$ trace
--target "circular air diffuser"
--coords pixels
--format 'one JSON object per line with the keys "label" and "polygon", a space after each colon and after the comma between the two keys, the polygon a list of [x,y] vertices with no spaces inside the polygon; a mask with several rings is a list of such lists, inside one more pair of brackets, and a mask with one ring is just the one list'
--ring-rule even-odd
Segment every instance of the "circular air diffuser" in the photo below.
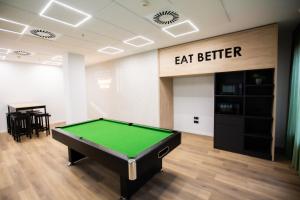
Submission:
{"label": "circular air diffuser", "polygon": [[157,23],[163,25],[167,24],[171,24],[175,22],[179,19],[179,14],[174,11],[162,11],[154,15],[153,20]]}
{"label": "circular air diffuser", "polygon": [[49,31],[40,29],[34,29],[30,30],[30,33],[33,34],[33,35],[43,39],[52,39],[56,37],[57,36],[53,33]]}
{"label": "circular air diffuser", "polygon": [[32,53],[21,50],[16,50],[18,51],[14,51],[14,54],[21,56],[25,56],[32,55],[30,54]]}

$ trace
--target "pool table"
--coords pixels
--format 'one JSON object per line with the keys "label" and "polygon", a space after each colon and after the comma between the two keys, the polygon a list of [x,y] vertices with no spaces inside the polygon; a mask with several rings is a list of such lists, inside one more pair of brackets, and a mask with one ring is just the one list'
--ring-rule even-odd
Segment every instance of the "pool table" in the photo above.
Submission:
{"label": "pool table", "polygon": [[101,118],[96,120],[87,121],[56,128],[52,130],[52,134],[53,138],[68,146],[68,150],[69,164],[71,165],[80,160],[86,157],[96,160],[109,169],[119,174],[120,178],[120,195],[121,199],[128,199],[142,186],[157,173],[161,171],[162,167],[162,158],[174,149],[181,143],[181,133],[177,131],[124,122]]}

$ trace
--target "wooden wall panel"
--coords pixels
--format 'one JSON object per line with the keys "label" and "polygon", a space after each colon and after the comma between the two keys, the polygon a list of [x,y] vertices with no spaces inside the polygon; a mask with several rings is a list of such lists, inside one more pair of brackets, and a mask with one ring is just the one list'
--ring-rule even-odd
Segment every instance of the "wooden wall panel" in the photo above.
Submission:
{"label": "wooden wall panel", "polygon": [[[159,70],[160,77],[170,77],[188,75],[193,75],[209,73],[232,71],[269,68],[275,68],[277,65],[277,37],[278,29],[276,24],[275,24],[265,26],[252,29],[206,39],[180,45],[166,48],[159,50],[159,60],[160,72]],[[238,46],[242,48],[240,56],[229,58],[225,58],[199,62],[197,57],[198,53],[203,53],[209,51],[234,47]],[[180,60],[183,55],[190,55],[190,53],[194,55],[191,63],[175,64],[175,57],[180,55]]]}
{"label": "wooden wall panel", "polygon": [[173,79],[171,78],[160,78],[159,83],[160,103],[160,127],[162,128],[173,129]]}
{"label": "wooden wall panel", "polygon": [[[180,76],[195,75],[220,72],[236,71],[245,70],[271,68],[275,68],[275,86],[274,97],[272,134],[273,138],[271,150],[272,152],[272,160],[275,160],[275,144],[276,106],[277,76],[278,43],[278,28],[277,24],[274,24],[265,26],[238,32],[201,40],[162,49],[159,49],[158,55],[159,61],[159,78],[160,108],[160,127],[173,129],[173,81],[172,77]],[[207,61],[198,62],[197,54],[219,49],[231,48],[238,46],[242,48],[241,56],[223,59],[218,59]],[[187,56],[191,54],[194,55],[191,62],[175,65],[175,57],[179,55],[181,59],[183,55]]]}
{"label": "wooden wall panel", "polygon": [[[277,91],[278,73],[277,69],[278,65],[278,42],[276,44],[275,50],[276,48],[276,60],[274,74],[274,96],[273,107],[273,111],[272,118],[273,116],[272,133],[272,145],[271,149],[272,155],[272,161],[275,161],[276,158],[275,158],[276,134],[276,122],[277,124],[276,113],[277,95]],[[278,33],[277,35],[276,33],[276,39],[274,40],[278,41]],[[277,28],[277,32],[278,32],[278,27],[275,28]]]}

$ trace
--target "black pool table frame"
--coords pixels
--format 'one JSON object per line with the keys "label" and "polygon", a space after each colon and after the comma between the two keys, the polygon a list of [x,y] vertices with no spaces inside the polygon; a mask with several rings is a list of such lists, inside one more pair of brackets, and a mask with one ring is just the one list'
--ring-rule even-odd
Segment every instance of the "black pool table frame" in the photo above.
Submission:
{"label": "black pool table frame", "polygon": [[[53,138],[68,146],[69,166],[86,157],[96,160],[109,169],[119,174],[120,178],[120,187],[121,199],[128,199],[141,187],[157,173],[162,170],[162,158],[165,156],[181,143],[181,132],[170,130],[172,132],[169,136],[132,159],[127,157],[127,156],[111,150],[105,147],[83,139],[69,133],[59,128],[52,129],[52,134]],[[113,120],[110,121],[126,124],[130,126],[137,126],[152,129],[158,129],[160,128],[151,127],[135,124]],[[69,125],[64,127],[72,126],[92,122],[99,120],[103,120],[103,118]]]}

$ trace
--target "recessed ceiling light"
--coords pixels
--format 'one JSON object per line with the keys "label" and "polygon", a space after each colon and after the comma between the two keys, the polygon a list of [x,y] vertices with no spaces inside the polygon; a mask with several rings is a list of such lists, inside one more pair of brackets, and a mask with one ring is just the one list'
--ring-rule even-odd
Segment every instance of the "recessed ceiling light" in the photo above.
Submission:
{"label": "recessed ceiling light", "polygon": [[1,25],[2,23],[7,23],[9,24],[8,27],[12,27],[10,26],[13,25],[21,26],[21,30],[17,31],[17,30],[2,28],[0,28],[0,32],[1,31],[17,34],[21,34],[20,35],[24,34],[26,30],[27,30],[29,26],[25,24],[20,23],[15,21],[2,18],[0,18]]}
{"label": "recessed ceiling light", "polygon": [[125,43],[129,45],[137,47],[141,47],[152,44],[155,42],[145,37],[141,36],[137,36],[123,41]]}
{"label": "recessed ceiling light", "polygon": [[167,10],[159,12],[153,16],[153,21],[157,23],[158,24],[165,24],[163,25],[171,24],[175,22],[179,19],[179,14],[177,12],[169,10]]}
{"label": "recessed ceiling light", "polygon": [[13,52],[15,53],[14,54],[21,56],[27,56],[32,55],[32,53],[25,51],[21,50],[17,50]]}
{"label": "recessed ceiling light", "polygon": [[26,32],[25,33],[25,34],[36,37],[42,39],[53,41],[57,40],[61,35],[61,34],[48,30],[42,28],[36,27],[34,27],[30,26]]}
{"label": "recessed ceiling light", "polygon": [[[47,3],[47,4],[42,10],[39,15],[48,19],[68,25],[73,27],[77,27],[92,17],[91,15],[84,12],[68,5],[55,0],[52,0]],[[47,13],[48,9],[52,6],[56,6],[58,8],[63,9],[67,9],[70,11],[76,12],[75,13],[83,16],[83,19],[82,19],[76,23],[75,23],[64,21],[58,18],[56,18],[53,16],[47,15]],[[53,15],[53,12],[52,13]]]}
{"label": "recessed ceiling light", "polygon": [[42,62],[42,64],[47,65],[52,65],[59,66],[63,64],[61,62],[49,61],[46,61]]}
{"label": "recessed ceiling light", "polygon": [[[186,20],[175,24],[162,28],[162,32],[163,31],[175,38],[190,34],[200,31],[199,30],[190,20]],[[187,31],[184,29],[188,29]]]}
{"label": "recessed ceiling light", "polygon": [[123,49],[115,48],[117,47],[108,46],[103,48],[96,50],[101,53],[113,55],[113,54],[117,54],[125,51]]}
{"label": "recessed ceiling light", "polygon": [[6,56],[0,56],[1,61],[2,60],[5,60]]}
{"label": "recessed ceiling light", "polygon": [[57,36],[53,33],[49,31],[41,29],[32,29],[34,30],[30,30],[30,33],[35,36],[43,39],[52,39],[56,37]]}
{"label": "recessed ceiling light", "polygon": [[0,48],[0,54],[9,54],[10,53],[10,49],[2,48]]}
{"label": "recessed ceiling light", "polygon": [[60,55],[58,55],[53,57],[52,56],[51,60],[56,61],[63,61],[63,57]]}

